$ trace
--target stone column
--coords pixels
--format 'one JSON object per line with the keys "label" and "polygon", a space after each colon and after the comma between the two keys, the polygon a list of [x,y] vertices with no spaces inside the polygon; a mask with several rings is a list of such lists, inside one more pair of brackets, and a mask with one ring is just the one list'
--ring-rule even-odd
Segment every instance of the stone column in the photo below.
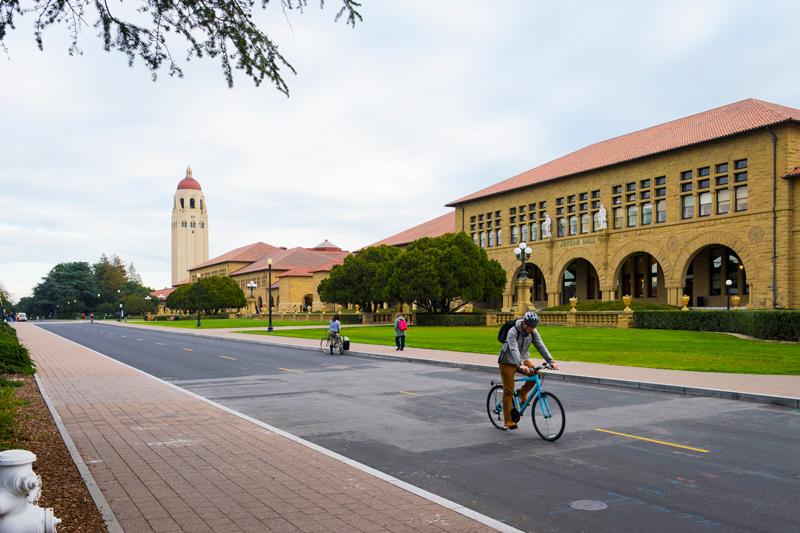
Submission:
{"label": "stone column", "polygon": [[602,301],[611,301],[615,299],[615,289],[611,288],[612,289],[606,288],[602,288],[601,291],[601,295]]}
{"label": "stone column", "polygon": [[510,291],[503,291],[503,301],[502,312],[512,312],[512,295]]}
{"label": "stone column", "polygon": [[520,314],[523,314],[529,310],[533,310],[533,306],[530,301],[530,292],[534,282],[528,278],[516,280],[517,302],[517,309]]}

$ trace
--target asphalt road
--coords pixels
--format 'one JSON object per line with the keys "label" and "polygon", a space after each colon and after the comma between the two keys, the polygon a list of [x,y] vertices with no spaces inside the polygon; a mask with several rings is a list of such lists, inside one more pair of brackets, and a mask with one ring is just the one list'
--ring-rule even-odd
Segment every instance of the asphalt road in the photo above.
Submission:
{"label": "asphalt road", "polygon": [[552,381],[544,386],[562,399],[568,420],[565,435],[554,444],[537,437],[528,415],[515,433],[493,430],[485,413],[486,396],[494,373],[444,368],[422,364],[325,355],[321,352],[104,325],[43,324],[48,330],[236,410],[521,529],[543,531],[641,532],[746,531],[783,532],[800,530],[800,410],[745,402]]}

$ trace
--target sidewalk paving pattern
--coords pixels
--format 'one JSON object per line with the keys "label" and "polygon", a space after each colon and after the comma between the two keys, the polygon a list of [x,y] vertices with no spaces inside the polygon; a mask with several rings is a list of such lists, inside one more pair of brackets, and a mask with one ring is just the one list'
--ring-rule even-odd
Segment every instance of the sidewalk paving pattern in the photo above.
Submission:
{"label": "sidewalk paving pattern", "polygon": [[421,496],[348,463],[242,417],[173,386],[28,323],[15,328],[37,363],[38,377],[121,528],[128,533],[146,532],[333,531],[452,531],[465,532],[493,530],[486,523],[507,531],[515,530],[449,502]]}

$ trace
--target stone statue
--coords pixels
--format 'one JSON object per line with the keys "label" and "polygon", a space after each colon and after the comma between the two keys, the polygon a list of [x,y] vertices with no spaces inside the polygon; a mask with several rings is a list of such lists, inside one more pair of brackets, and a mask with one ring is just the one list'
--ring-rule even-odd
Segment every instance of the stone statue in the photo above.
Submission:
{"label": "stone statue", "polygon": [[549,214],[545,214],[545,218],[542,224],[542,239],[546,239],[551,237],[551,219]]}
{"label": "stone statue", "polygon": [[600,204],[599,210],[597,214],[598,223],[597,224],[597,229],[607,229],[607,214],[606,210],[602,204]]}

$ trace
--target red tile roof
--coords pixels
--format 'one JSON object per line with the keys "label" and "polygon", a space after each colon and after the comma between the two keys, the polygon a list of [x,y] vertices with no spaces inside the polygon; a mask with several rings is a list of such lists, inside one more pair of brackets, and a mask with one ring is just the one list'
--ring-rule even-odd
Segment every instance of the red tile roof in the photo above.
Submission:
{"label": "red tile roof", "polygon": [[166,288],[164,289],[152,291],[148,294],[153,297],[159,299],[163,297],[164,298],[168,297],[169,295],[170,294],[176,290],[175,288]]}
{"label": "red tile roof", "polygon": [[632,160],[790,121],[800,121],[800,110],[755,99],[748,99],[593,144],[449,203],[450,207],[480,198]]}
{"label": "red tile roof", "polygon": [[268,270],[267,261],[271,258],[273,262],[272,267],[273,271],[291,271],[295,269],[302,269],[306,270],[318,268],[327,265],[341,264],[345,258],[351,252],[343,251],[322,251],[298,247],[287,250],[280,249],[276,252],[265,255],[252,263],[231,274],[237,275]]}
{"label": "red tile roof", "polygon": [[364,247],[365,248],[372,246],[387,245],[393,246],[404,245],[423,237],[434,237],[455,231],[455,210],[408,229],[377,242]]}
{"label": "red tile roof", "polygon": [[191,267],[190,272],[205,267],[228,262],[253,262],[270,254],[284,253],[284,250],[262,242],[256,242],[233,250],[202,263]]}

